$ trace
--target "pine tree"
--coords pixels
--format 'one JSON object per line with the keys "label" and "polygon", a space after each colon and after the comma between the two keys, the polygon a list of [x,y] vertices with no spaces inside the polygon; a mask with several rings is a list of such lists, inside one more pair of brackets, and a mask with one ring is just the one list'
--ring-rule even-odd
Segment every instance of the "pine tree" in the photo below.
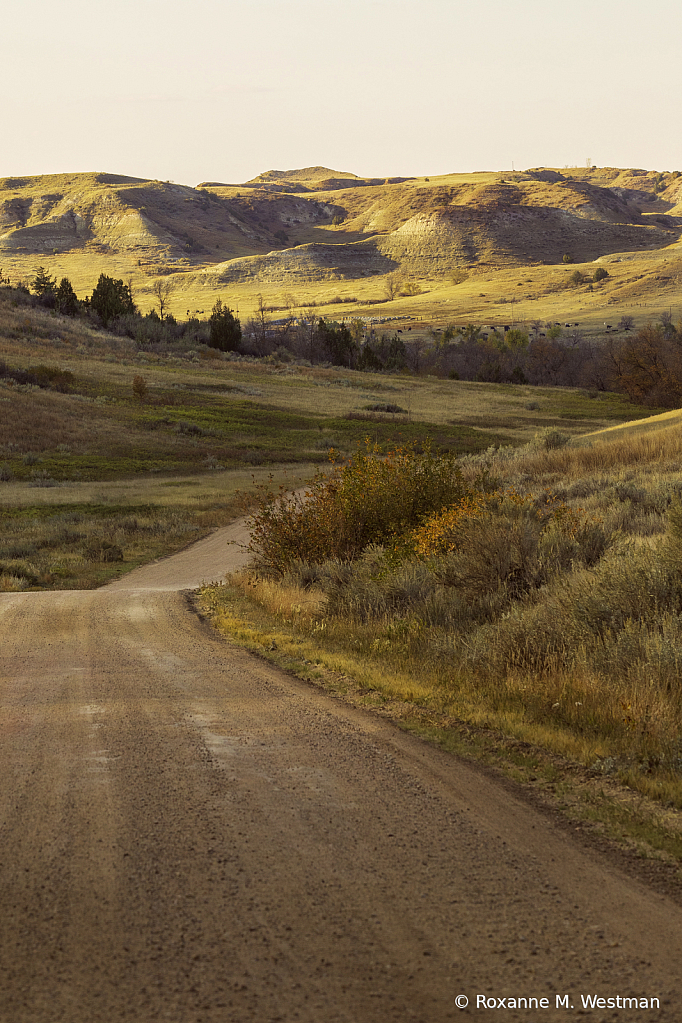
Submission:
{"label": "pine tree", "polygon": [[36,268],[35,275],[31,284],[32,290],[41,300],[48,299],[54,299],[56,292],[56,278],[52,278],[43,266]]}

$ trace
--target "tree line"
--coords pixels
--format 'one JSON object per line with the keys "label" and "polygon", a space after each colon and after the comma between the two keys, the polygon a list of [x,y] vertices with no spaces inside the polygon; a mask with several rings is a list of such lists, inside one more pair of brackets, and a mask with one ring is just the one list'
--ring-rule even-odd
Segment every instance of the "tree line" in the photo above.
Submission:
{"label": "tree line", "polygon": [[421,354],[420,371],[465,380],[550,386],[582,387],[599,391],[616,391],[627,394],[631,401],[649,406],[676,407],[682,405],[682,322],[675,326],[669,313],[663,313],[658,320],[634,331],[632,316],[623,316],[617,332],[610,331],[598,337],[588,335],[576,328],[566,330],[555,325],[544,333],[537,330],[510,330],[503,334],[493,331],[486,335],[476,326],[460,329],[449,337],[447,331]]}
{"label": "tree line", "polygon": [[[69,279],[65,277],[58,282],[42,267],[38,267],[30,283],[30,289],[21,284],[14,291],[34,298],[42,306],[68,316],[88,318],[94,326],[103,327],[120,336],[127,336],[143,345],[187,341],[193,344],[205,344],[223,351],[238,351],[242,337],[240,322],[231,309],[218,299],[209,318],[205,321],[190,315],[186,321],[178,321],[167,309],[173,283],[158,279],[152,288],[158,307],[143,315],[134,302],[132,284],[101,273],[92,294],[82,299],[78,298]],[[0,284],[9,285],[9,281],[0,275]]]}
{"label": "tree line", "polygon": [[[476,324],[448,328],[406,340],[397,333],[381,335],[358,318],[346,324],[328,320],[311,308],[273,322],[261,295],[254,315],[246,323],[244,332],[236,313],[218,297],[207,320],[192,316],[180,323],[166,310],[172,283],[160,280],[153,285],[158,307],[143,315],[135,306],[131,284],[101,274],[92,294],[80,301],[67,277],[58,282],[39,266],[28,290],[25,286],[13,289],[64,315],[88,317],[95,325],[135,340],[141,346],[203,344],[221,351],[257,357],[272,356],[336,365],[367,372],[409,372],[470,381],[576,387],[626,393],[631,401],[649,406],[672,407],[682,406],[682,322],[675,326],[669,312],[635,332],[632,316],[622,316],[617,332],[594,338],[575,328],[566,330],[556,323],[544,326],[536,320],[529,329],[487,330]],[[10,285],[0,274],[0,285]]]}

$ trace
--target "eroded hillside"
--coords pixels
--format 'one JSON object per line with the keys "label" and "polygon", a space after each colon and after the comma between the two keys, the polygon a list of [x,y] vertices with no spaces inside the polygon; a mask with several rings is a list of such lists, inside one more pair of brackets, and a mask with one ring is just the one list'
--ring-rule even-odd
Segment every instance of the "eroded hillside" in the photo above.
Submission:
{"label": "eroded hillside", "polygon": [[[613,168],[561,170],[542,168],[522,173],[473,173],[424,178],[362,178],[323,167],[267,172],[242,185],[206,182],[196,187],[102,173],[0,179],[0,267],[27,281],[39,263],[57,275],[67,274],[81,292],[91,289],[101,271],[133,281],[141,304],[151,304],[152,282],[159,275],[172,276],[183,308],[233,288],[283,291],[354,282],[360,296],[365,282],[396,272],[402,280],[444,286],[458,270],[476,278],[527,267],[556,266],[566,258],[580,264],[619,254],[634,256],[665,252],[674,258],[682,230],[682,178],[676,174]],[[643,277],[656,276],[653,265],[644,268]]]}

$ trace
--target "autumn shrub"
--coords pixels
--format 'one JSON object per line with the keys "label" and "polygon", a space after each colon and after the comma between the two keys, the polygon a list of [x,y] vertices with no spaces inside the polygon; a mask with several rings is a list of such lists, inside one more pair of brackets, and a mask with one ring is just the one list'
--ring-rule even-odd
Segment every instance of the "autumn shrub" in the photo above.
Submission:
{"label": "autumn shrub", "polygon": [[[682,557],[682,497],[677,476],[662,477],[659,466],[679,453],[679,440],[670,428],[589,448],[545,446],[543,436],[524,456],[526,473],[508,472],[519,488],[495,486],[485,477],[463,479],[452,462],[449,473],[435,456],[397,451],[383,460],[371,450],[317,480],[308,497],[293,502],[282,497],[260,509],[260,540],[256,552],[271,571],[269,605],[293,607],[289,619],[320,649],[370,665],[401,692],[413,682],[450,715],[550,746],[591,766],[610,763],[634,786],[654,795],[672,778],[682,807]],[[561,483],[543,491],[532,466],[565,470]],[[498,453],[492,467],[502,475],[514,463]],[[429,500],[420,488],[438,482],[437,499]],[[636,468],[639,461],[654,468],[648,476]],[[564,502],[579,500],[588,510]]]}
{"label": "autumn shrub", "polygon": [[395,449],[384,456],[368,443],[365,449],[330,471],[318,473],[305,493],[291,496],[266,489],[261,493],[258,507],[251,520],[251,540],[249,548],[261,569],[281,575],[297,561],[321,562],[333,560],[352,561],[369,545],[395,542],[428,516],[460,500],[472,490],[486,484],[482,477],[472,484],[466,482],[453,456],[417,452],[413,446]]}
{"label": "autumn shrub", "polygon": [[[665,546],[654,551],[627,543],[615,549],[591,570],[581,569],[556,580],[538,603],[518,603],[508,616],[479,632],[474,644],[469,646],[469,656],[478,668],[497,674],[520,668],[543,672],[564,668],[571,669],[581,664],[614,677],[627,676],[639,661],[647,662],[646,650],[654,636],[660,635],[663,622],[679,619],[682,614],[682,572],[677,565],[667,564]],[[638,647],[632,644],[634,626],[639,636]]]}
{"label": "autumn shrub", "polygon": [[516,579],[523,589],[530,585],[538,585],[559,570],[564,570],[576,562],[592,564],[601,557],[607,545],[607,537],[599,521],[567,506],[547,490],[539,499],[529,495],[521,495],[513,488],[470,494],[451,507],[433,516],[411,534],[414,554],[422,558],[458,555],[458,559],[450,559],[449,576],[455,577],[463,572],[470,580],[480,577],[479,588],[494,585],[501,579]]}
{"label": "autumn shrub", "polygon": [[326,614],[352,621],[389,620],[408,615],[430,627],[458,628],[495,619],[516,600],[579,565],[592,565],[600,559],[609,544],[600,522],[566,507],[552,495],[545,493],[540,500],[510,491],[473,492],[384,547],[372,543],[353,562],[334,559],[319,563],[299,560],[292,563],[284,574],[284,581],[305,588],[316,586],[327,594]]}
{"label": "autumn shrub", "polygon": [[434,575],[424,563],[410,561],[393,567],[377,565],[362,559],[350,566],[346,578],[326,573],[324,565],[321,583],[327,597],[325,613],[329,616],[355,622],[366,622],[381,619],[389,622],[406,615],[421,619],[429,618],[427,607],[442,588]]}

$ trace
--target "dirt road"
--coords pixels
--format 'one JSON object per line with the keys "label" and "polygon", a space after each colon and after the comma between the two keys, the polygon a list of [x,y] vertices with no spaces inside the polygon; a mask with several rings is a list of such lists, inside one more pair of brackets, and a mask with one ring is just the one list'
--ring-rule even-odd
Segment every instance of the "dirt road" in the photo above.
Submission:
{"label": "dirt road", "polygon": [[[483,774],[223,643],[192,611],[180,588],[217,578],[243,555],[225,541],[244,537],[229,527],[190,550],[99,591],[4,594],[0,603],[0,1023],[231,1023],[279,1021],[309,1023],[435,1023],[455,1019],[539,1021],[577,1017],[586,997],[660,999],[660,1009],[595,1007],[590,1020],[681,1020],[682,910],[583,850],[542,815]],[[501,1008],[476,1006],[479,998],[507,1000]],[[518,1008],[518,998],[538,998],[538,1009]],[[457,1009],[455,997],[468,996],[469,1007]]]}

